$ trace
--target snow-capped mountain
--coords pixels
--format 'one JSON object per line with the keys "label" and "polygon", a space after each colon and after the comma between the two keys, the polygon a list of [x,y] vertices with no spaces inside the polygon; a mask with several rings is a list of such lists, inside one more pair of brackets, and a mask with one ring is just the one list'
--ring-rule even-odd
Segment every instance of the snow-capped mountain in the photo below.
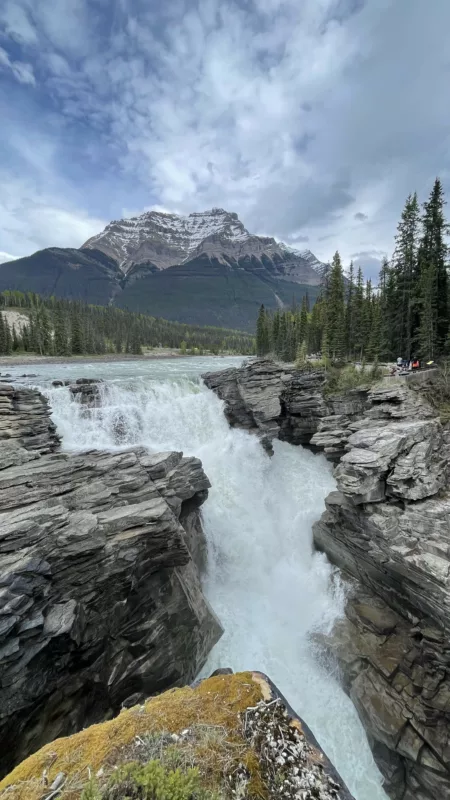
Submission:
{"label": "snow-capped mountain", "polygon": [[245,227],[236,214],[217,208],[184,216],[152,211],[133,218],[111,222],[103,231],[90,239],[79,249],[50,247],[24,258],[0,264],[0,290],[32,291],[44,295],[78,299],[98,305],[114,305],[154,316],[191,324],[212,325],[254,331],[260,306],[273,309],[301,302],[307,292],[311,305],[320,293],[324,265],[308,250],[296,250],[273,238],[253,235]]}
{"label": "snow-capped mountain", "polygon": [[312,252],[308,249],[299,250],[294,248],[288,248],[300,258],[307,262],[311,268],[315,270],[322,278],[328,268],[328,264],[320,261]]}
{"label": "snow-capped mountain", "polygon": [[252,263],[251,270],[264,269],[278,278],[308,285],[317,285],[322,265],[310,251],[296,251],[270,237],[262,237],[250,234],[236,214],[219,208],[214,208],[209,211],[192,213],[187,216],[151,211],[136,217],[110,222],[103,231],[87,241],[81,248],[99,250],[116,261],[124,274],[139,272],[139,264],[160,270],[185,264],[200,256],[206,256],[222,263],[232,263],[244,269],[249,269],[249,259]]}

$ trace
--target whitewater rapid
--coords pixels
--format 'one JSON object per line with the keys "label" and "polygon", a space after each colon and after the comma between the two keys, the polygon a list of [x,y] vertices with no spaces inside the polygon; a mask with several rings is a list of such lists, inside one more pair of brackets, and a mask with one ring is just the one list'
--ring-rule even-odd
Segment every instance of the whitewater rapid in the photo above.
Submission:
{"label": "whitewater rapid", "polygon": [[311,528],[324,509],[324,497],[335,487],[330,466],[322,456],[276,441],[273,459],[267,456],[254,436],[228,427],[220,400],[195,377],[184,378],[182,364],[172,369],[169,381],[146,376],[106,381],[102,389],[102,406],[86,417],[67,389],[53,388],[46,382],[40,386],[51,402],[53,417],[67,451],[97,448],[117,449],[132,445],[143,445],[154,451],[178,449],[200,458],[213,487],[202,511],[208,546],[208,566],[204,581],[205,592],[226,631],[208,659],[204,675],[221,665],[235,670],[254,669],[267,673],[311,728],[357,800],[387,800],[362,727],[353,706],[339,686],[336,675],[321,663],[320,654],[312,643],[311,633],[329,630],[337,616],[343,613],[343,593],[338,575],[323,555],[313,552]]}

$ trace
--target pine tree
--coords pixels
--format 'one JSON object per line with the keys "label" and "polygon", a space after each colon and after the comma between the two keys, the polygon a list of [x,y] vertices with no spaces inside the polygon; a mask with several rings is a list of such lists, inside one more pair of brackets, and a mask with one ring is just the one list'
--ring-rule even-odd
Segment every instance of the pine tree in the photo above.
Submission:
{"label": "pine tree", "polygon": [[12,335],[12,343],[13,351],[16,352],[20,350],[21,348],[21,343],[20,338],[17,333],[16,327],[13,324]]}
{"label": "pine tree", "polygon": [[286,353],[288,345],[288,337],[287,322],[286,313],[283,311],[280,315],[280,319],[278,341],[278,345],[277,356],[282,360],[286,360]]}
{"label": "pine tree", "polygon": [[338,252],[336,252],[333,258],[330,275],[328,297],[327,332],[329,350],[332,359],[340,360],[344,357],[345,345],[345,319],[344,296],[344,284],[341,260]]}
{"label": "pine tree", "polygon": [[379,293],[379,304],[380,326],[379,341],[380,339],[379,352],[379,357],[389,359],[398,356],[394,356],[393,336],[393,320],[396,312],[395,305],[395,300],[393,271],[390,268],[387,258],[385,257],[382,262],[380,270],[378,287]]}
{"label": "pine tree", "polygon": [[392,266],[394,273],[396,292],[396,313],[393,320],[393,336],[396,349],[405,358],[410,358],[412,349],[414,316],[413,312],[416,293],[418,242],[420,215],[417,194],[414,193],[407,198],[397,230],[396,243]]}
{"label": "pine tree", "polygon": [[30,315],[29,320],[29,328],[28,343],[29,351],[42,355],[43,351],[41,337],[41,333],[39,325],[36,311],[33,309]]}
{"label": "pine tree", "polygon": [[302,299],[301,311],[300,313],[298,333],[298,346],[302,347],[305,342],[306,342],[308,329],[308,311],[309,299],[307,294],[305,294]]}
{"label": "pine tree", "polygon": [[270,343],[271,349],[275,354],[279,353],[280,322],[280,311],[277,309],[274,314],[272,320]]}
{"label": "pine tree", "polygon": [[345,350],[347,355],[350,356],[352,352],[354,344],[353,342],[354,314],[354,269],[353,260],[350,263],[346,293],[345,324]]}
{"label": "pine tree", "polygon": [[296,366],[300,368],[306,364],[307,358],[307,350],[306,339],[298,348],[296,356]]}
{"label": "pine tree", "polygon": [[269,327],[267,313],[263,304],[261,305],[257,321],[256,344],[257,356],[263,356],[269,353],[270,347]]}
{"label": "pine tree", "polygon": [[71,327],[71,347],[73,355],[82,355],[85,351],[85,347],[82,324],[81,318],[79,313],[76,311],[72,314]]}
{"label": "pine tree", "polygon": [[380,358],[381,346],[381,298],[376,296],[372,300],[371,323],[370,333],[368,342],[367,355],[368,359],[374,362],[378,363]]}
{"label": "pine tree", "polygon": [[71,349],[69,343],[69,339],[65,316],[62,307],[60,306],[56,308],[54,319],[54,344],[55,354],[58,356],[67,356],[71,354]]}
{"label": "pine tree", "polygon": [[[447,266],[448,250],[445,239],[448,229],[444,215],[444,206],[445,202],[441,183],[438,177],[435,182],[428,201],[424,203],[424,211],[422,221],[422,235],[419,247],[418,258],[418,269],[419,295],[417,304],[418,310],[416,321],[419,326],[418,340],[424,357],[428,356],[423,349],[425,341],[427,341],[435,358],[444,352],[449,326],[448,315],[449,311]],[[424,327],[428,332],[424,339]],[[425,322],[420,318],[425,315]]]}
{"label": "pine tree", "polygon": [[364,359],[368,357],[368,348],[372,324],[372,312],[373,308],[372,303],[372,286],[370,278],[366,283],[362,313],[362,338],[363,346],[362,350]]}
{"label": "pine tree", "polygon": [[130,346],[130,350],[133,355],[142,355],[142,348],[139,333],[138,327],[135,325],[131,333]]}
{"label": "pine tree", "polygon": [[12,355],[13,345],[12,337],[8,322],[9,321],[5,320],[4,330],[5,352],[6,355]]}
{"label": "pine tree", "polygon": [[0,312],[0,354],[4,355],[6,352],[7,343],[6,340],[6,319],[3,313]]}
{"label": "pine tree", "polygon": [[44,354],[49,355],[53,355],[53,342],[50,321],[48,312],[45,306],[41,305],[38,310],[37,317],[37,322],[40,332],[40,337],[41,349]]}
{"label": "pine tree", "polygon": [[363,316],[364,312],[364,288],[363,275],[361,267],[359,265],[354,295],[353,319],[354,323],[354,356],[356,360],[362,360],[363,356],[364,340],[364,332],[363,328],[364,324]]}
{"label": "pine tree", "polygon": [[437,281],[435,263],[431,261],[426,265],[423,261],[421,265],[421,278],[419,299],[420,311],[420,321],[417,339],[419,354],[422,359],[434,359],[437,355],[438,348],[436,298],[435,293]]}

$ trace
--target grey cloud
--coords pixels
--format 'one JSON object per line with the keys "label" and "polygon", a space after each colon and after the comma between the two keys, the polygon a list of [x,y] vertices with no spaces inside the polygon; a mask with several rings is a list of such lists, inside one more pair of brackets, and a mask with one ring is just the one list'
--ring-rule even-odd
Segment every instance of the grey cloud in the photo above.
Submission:
{"label": "grey cloud", "polygon": [[[377,250],[391,251],[397,221],[407,195],[416,188],[422,201],[435,174],[450,175],[447,109],[441,98],[448,92],[447,33],[450,23],[449,0],[434,0],[432,15],[421,0],[378,0],[377,4],[355,0],[259,0],[255,3],[242,0],[175,0],[159,13],[158,5],[135,1],[114,3],[115,13],[98,40],[98,10],[112,7],[84,0],[73,0],[70,15],[49,0],[36,4],[30,17],[31,0],[7,0],[7,23],[24,44],[23,64],[31,63],[37,74],[52,72],[46,88],[62,109],[61,120],[79,120],[92,131],[92,163],[106,138],[116,158],[108,164],[105,209],[111,196],[117,198],[116,216],[120,216],[125,182],[136,185],[136,193],[154,203],[187,212],[217,205],[238,212],[248,228],[288,239],[301,229],[319,258],[329,258],[329,252],[320,252],[320,242],[330,242],[330,250],[339,249],[345,261],[356,251],[372,271],[378,259]],[[55,152],[64,146],[63,124],[52,133]],[[423,52],[422,59],[406,59],[410,52]],[[63,159],[52,168],[64,172]],[[12,242],[1,243],[10,252]]]}
{"label": "grey cloud", "polygon": [[24,84],[29,84],[34,86],[36,82],[32,66],[30,64],[17,60],[15,61],[11,59],[6,51],[0,46],[0,67],[10,70],[18,82]]}
{"label": "grey cloud", "polygon": [[381,264],[383,259],[387,254],[380,251],[362,251],[350,254],[354,262],[355,272],[360,266],[366,279],[371,279],[373,285],[377,285]]}
{"label": "grey cloud", "polygon": [[301,236],[295,235],[297,236],[292,236],[289,240],[291,244],[295,245],[296,244],[309,242],[309,236]]}

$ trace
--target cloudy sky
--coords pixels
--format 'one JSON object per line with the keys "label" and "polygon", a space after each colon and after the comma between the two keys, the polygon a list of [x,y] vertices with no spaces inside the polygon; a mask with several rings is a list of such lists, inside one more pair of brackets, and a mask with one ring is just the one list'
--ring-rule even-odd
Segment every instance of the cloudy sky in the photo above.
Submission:
{"label": "cloudy sky", "polygon": [[0,260],[27,255],[45,246],[79,246],[109,221],[154,207],[186,213],[218,206],[237,212],[251,232],[274,236],[328,260],[337,247],[347,262],[352,256],[373,273],[382,254],[391,252],[397,221],[407,193],[416,189],[424,200],[437,173],[450,188],[450,1],[446,0],[156,0],[0,0]]}

